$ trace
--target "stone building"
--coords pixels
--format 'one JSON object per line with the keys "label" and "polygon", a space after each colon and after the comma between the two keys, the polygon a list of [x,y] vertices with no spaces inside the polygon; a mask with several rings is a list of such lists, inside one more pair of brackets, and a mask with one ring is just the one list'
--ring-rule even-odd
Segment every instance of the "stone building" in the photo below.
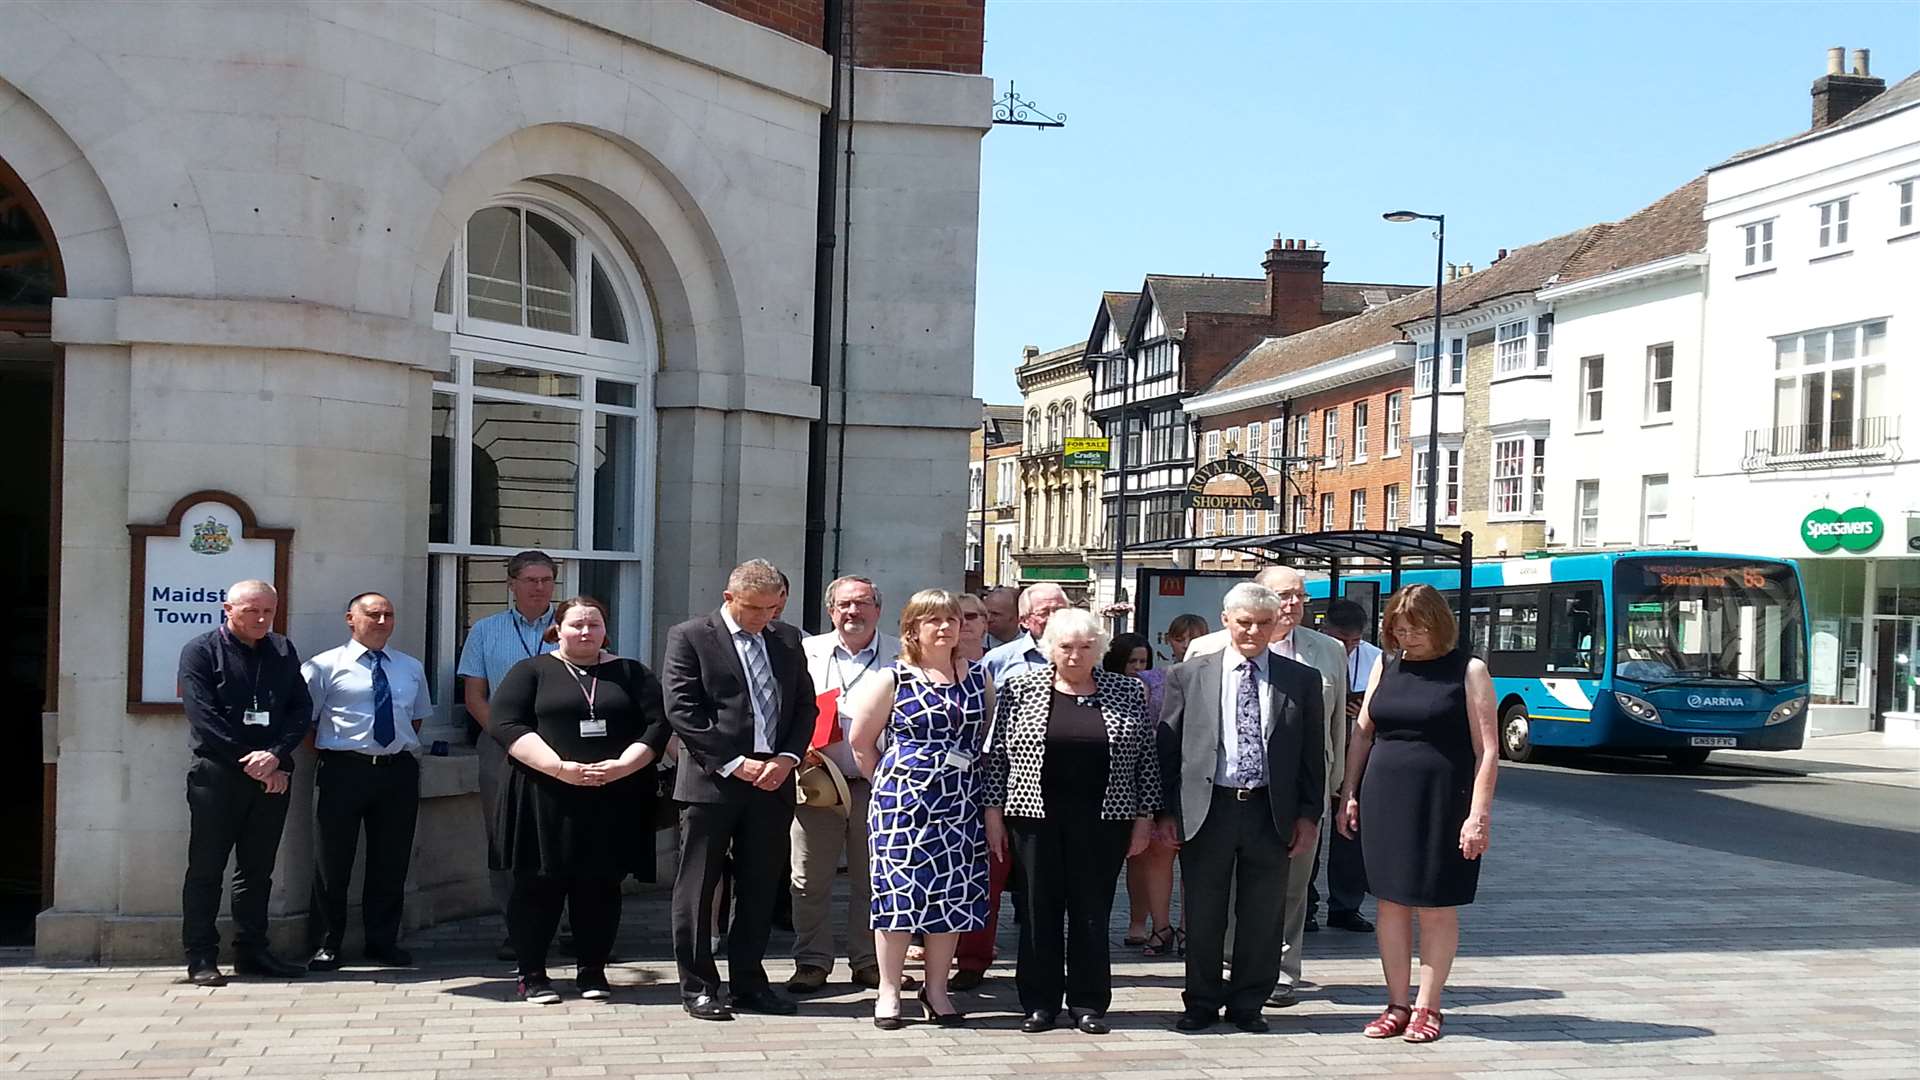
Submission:
{"label": "stone building", "polygon": [[1098,435],[1091,413],[1092,381],[1084,363],[1083,342],[1042,353],[1036,346],[1027,346],[1015,375],[1022,392],[1026,436],[1020,457],[1022,530],[1016,553],[1020,585],[1049,581],[1060,584],[1077,603],[1087,599],[1091,583],[1085,550],[1099,542],[1098,469],[1068,467],[1064,451],[1065,439]]}
{"label": "stone building", "polygon": [[[0,879],[27,883],[1,907],[12,941],[30,933],[43,958],[149,959],[176,956],[186,816],[179,789],[188,751],[159,640],[133,564],[158,542],[128,528],[161,525],[181,551],[272,551],[266,529],[291,529],[277,567],[290,635],[309,654],[339,642],[344,601],[363,588],[389,592],[402,614],[396,645],[426,660],[439,709],[430,734],[457,744],[454,757],[429,760],[407,920],[412,926],[478,910],[483,854],[452,664],[469,623],[503,604],[501,557],[538,545],[562,559],[562,590],[604,594],[622,652],[654,659],[666,625],[715,606],[727,566],[763,555],[792,570],[796,621],[816,616],[811,588],[838,571],[867,573],[892,594],[954,572],[962,559],[963,446],[980,413],[970,388],[980,143],[993,93],[980,72],[984,0],[654,0],[644,3],[537,0],[136,4],[70,0],[0,6],[0,363],[7,376],[6,456],[36,477],[9,500],[21,555],[19,624],[50,628],[16,643],[6,724],[29,735],[10,757]],[[282,946],[297,948],[310,884],[309,770],[301,770],[271,907]]]}
{"label": "stone building", "polygon": [[[984,405],[981,424],[970,435],[969,500],[965,588],[970,591],[1003,585],[1018,585],[1019,572],[1016,551],[1021,539],[1023,487],[1020,472],[1024,436],[1021,405]],[[934,587],[931,581],[914,584],[913,589]]]}

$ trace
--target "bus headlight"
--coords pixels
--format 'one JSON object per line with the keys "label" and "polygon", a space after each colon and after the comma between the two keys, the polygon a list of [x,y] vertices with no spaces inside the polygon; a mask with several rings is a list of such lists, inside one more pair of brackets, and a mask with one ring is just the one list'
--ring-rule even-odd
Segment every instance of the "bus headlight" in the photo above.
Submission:
{"label": "bus headlight", "polygon": [[1806,696],[1800,696],[1781,703],[1771,711],[1765,722],[1768,727],[1790,721],[1802,712],[1809,700]]}
{"label": "bus headlight", "polygon": [[1617,704],[1633,718],[1650,724],[1661,725],[1662,721],[1659,712],[1650,702],[1632,695],[1616,691],[1614,694]]}

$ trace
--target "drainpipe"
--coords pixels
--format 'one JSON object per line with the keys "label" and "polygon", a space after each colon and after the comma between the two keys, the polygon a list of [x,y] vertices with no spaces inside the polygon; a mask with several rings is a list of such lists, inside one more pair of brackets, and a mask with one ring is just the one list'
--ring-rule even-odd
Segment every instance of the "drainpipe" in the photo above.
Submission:
{"label": "drainpipe", "polygon": [[824,569],[829,428],[826,412],[829,399],[832,350],[833,267],[838,240],[835,217],[835,198],[838,186],[838,147],[843,69],[842,55],[844,28],[842,0],[826,0],[824,18],[824,46],[832,64],[830,105],[820,121],[816,241],[814,265],[815,290],[812,325],[811,383],[817,390],[822,414],[810,422],[805,518],[804,563],[801,602],[804,627],[811,633],[822,629],[822,613],[814,601],[824,593]]}

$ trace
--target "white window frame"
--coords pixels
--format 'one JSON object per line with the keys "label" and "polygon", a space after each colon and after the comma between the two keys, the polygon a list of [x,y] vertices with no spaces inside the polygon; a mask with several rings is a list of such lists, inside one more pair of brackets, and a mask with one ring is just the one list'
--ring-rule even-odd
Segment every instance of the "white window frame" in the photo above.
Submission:
{"label": "white window frame", "polygon": [[1460,390],[1464,385],[1467,347],[1465,337],[1457,337],[1449,340],[1447,383],[1446,390]]}
{"label": "white window frame", "polygon": [[[1440,499],[1436,508],[1436,524],[1458,524],[1461,505],[1462,449],[1460,442],[1451,442],[1443,438],[1440,444],[1442,455],[1439,479],[1442,486]],[[1417,514],[1423,528],[1425,523],[1426,497],[1425,479],[1426,475],[1425,459],[1427,444],[1423,441],[1413,447],[1413,503],[1408,509],[1410,519]]]}
{"label": "white window frame", "polygon": [[1338,407],[1322,410],[1322,467],[1336,467],[1340,462],[1340,425]]}
{"label": "white window frame", "polygon": [[1495,438],[1492,448],[1492,468],[1489,519],[1521,517],[1527,503],[1527,491],[1530,437],[1524,434]]}
{"label": "white window frame", "polygon": [[1311,415],[1303,412],[1294,418],[1294,457],[1301,459],[1302,463],[1311,456]]}
{"label": "white window frame", "polygon": [[1303,494],[1293,496],[1293,521],[1292,532],[1297,534],[1311,531],[1308,527],[1310,520],[1310,504],[1307,496]]}
{"label": "white window frame", "polygon": [[1499,324],[1496,329],[1496,343],[1495,374],[1506,374],[1524,371],[1530,367],[1530,337],[1528,333],[1528,319],[1522,318]]}
{"label": "white window frame", "polygon": [[1757,270],[1772,265],[1774,260],[1774,219],[1770,218],[1759,221],[1751,222],[1741,226],[1743,239],[1743,269]]}
{"label": "white window frame", "polygon": [[1818,225],[1816,237],[1816,249],[1819,255],[1836,254],[1851,248],[1850,210],[1851,194],[1814,204]]}
{"label": "white window frame", "polygon": [[[1849,372],[1852,385],[1852,407],[1844,452],[1860,445],[1867,419],[1900,414],[1901,408],[1892,380],[1894,361],[1887,348],[1891,319],[1876,319],[1775,337],[1774,429],[1804,426],[1804,396],[1808,376],[1819,376],[1819,393],[1830,402],[1835,373]],[[1817,453],[1834,448],[1833,411],[1830,405],[1822,409],[1819,439],[1800,439],[1796,445],[1816,447],[1806,453]],[[1780,415],[1780,383],[1789,380],[1794,383],[1794,413],[1790,421]],[[1885,400],[1879,402],[1880,412],[1871,411],[1866,382],[1876,368]],[[1824,359],[1814,365],[1801,362],[1808,338],[1820,340]],[[1834,360],[1835,344],[1844,336],[1850,340],[1851,357]],[[1782,366],[1782,359],[1789,354],[1796,358],[1792,365]],[[1788,340],[1796,345],[1790,354],[1780,346]],[[1877,351],[1870,351],[1877,340]],[[1868,331],[1878,327],[1877,335]]]}
{"label": "white window frame", "polygon": [[1920,177],[1909,177],[1892,182],[1895,192],[1895,228],[1903,230],[1910,229],[1916,224],[1916,189],[1920,189]]}
{"label": "white window frame", "polygon": [[1416,343],[1416,350],[1414,384],[1414,394],[1417,396],[1432,392],[1435,372],[1435,364],[1433,360],[1433,343],[1431,337],[1426,337]]}
{"label": "white window frame", "polygon": [[969,464],[969,510],[978,511],[984,507],[984,463],[980,461],[974,461]]}
{"label": "white window frame", "polygon": [[1600,430],[1604,425],[1604,396],[1605,358],[1604,353],[1582,357],[1578,368],[1579,392],[1577,418],[1577,429],[1583,431]]}
{"label": "white window frame", "polygon": [[[1672,543],[1670,510],[1671,504],[1671,485],[1670,474],[1650,474],[1642,477],[1640,534],[1639,541],[1642,547]],[[1657,481],[1661,507],[1656,514],[1652,503]],[[1659,530],[1654,529],[1656,520],[1659,524]]]}
{"label": "white window frame", "polygon": [[[1277,459],[1285,456],[1286,449],[1285,440],[1285,429],[1283,421],[1277,418],[1268,421],[1266,437],[1267,445],[1267,454],[1272,458]],[[1273,467],[1278,468],[1277,460]]]}
{"label": "white window frame", "polygon": [[1367,526],[1366,492],[1366,488],[1355,488],[1350,491],[1350,499],[1349,528],[1355,530],[1364,530]]}
{"label": "white window frame", "polygon": [[1366,462],[1368,458],[1367,451],[1369,435],[1370,405],[1367,400],[1352,402],[1352,433],[1351,462],[1357,464]]}
{"label": "white window frame", "polygon": [[1205,437],[1205,461],[1213,461],[1221,458],[1221,431],[1217,429],[1208,430]]}
{"label": "white window frame", "polygon": [[1402,452],[1402,428],[1404,420],[1404,397],[1402,391],[1393,391],[1388,394],[1386,400],[1386,443],[1383,457],[1388,458],[1399,457]]}
{"label": "white window frame", "polygon": [[1337,510],[1335,493],[1328,491],[1321,493],[1319,511],[1320,512],[1318,531],[1328,531],[1332,529],[1335,516]]}
{"label": "white window frame", "polygon": [[1383,528],[1390,531],[1402,526],[1401,484],[1392,482],[1383,488]]}
{"label": "white window frame", "polygon": [[1208,537],[1219,535],[1218,511],[1212,509],[1202,510],[1201,535]]}
{"label": "white window frame", "polygon": [[[654,594],[655,506],[658,433],[651,377],[661,363],[651,304],[639,294],[645,280],[622,246],[607,239],[617,235],[589,206],[555,189],[532,183],[513,186],[480,209],[506,205],[527,213],[539,213],[571,232],[575,243],[575,335],[501,323],[468,315],[465,226],[456,235],[447,278],[450,311],[434,313],[433,326],[450,334],[450,368],[431,384],[435,401],[452,398],[448,471],[447,538],[427,545],[428,571],[434,580],[435,604],[429,613],[434,737],[452,738],[457,657],[464,638],[460,566],[462,559],[507,559],[526,545],[487,545],[472,542],[475,401],[515,403],[570,413],[576,425],[576,463],[595,462],[597,416],[632,417],[635,455],[632,483],[631,550],[607,550],[594,547],[595,516],[602,511],[589,478],[576,483],[574,547],[545,549],[561,566],[562,578],[577,589],[582,563],[614,564],[618,576],[615,618],[621,625],[621,645],[633,655],[650,655],[652,598]],[[559,398],[474,384],[475,361],[564,375],[578,380],[578,398]],[[592,266],[599,264],[620,306],[628,342],[613,342],[592,338]],[[633,387],[633,405],[602,404],[598,400],[602,380]]]}
{"label": "white window frame", "polygon": [[[1670,422],[1673,412],[1675,352],[1673,341],[1647,346],[1645,380],[1646,390],[1643,405],[1643,420],[1648,423]],[[1661,350],[1666,350],[1667,372],[1664,377],[1660,376],[1658,366]],[[1667,404],[1665,409],[1659,408],[1658,401],[1662,388],[1666,390]]]}
{"label": "white window frame", "polygon": [[1576,481],[1575,508],[1575,547],[1600,547],[1600,481],[1596,479]]}
{"label": "white window frame", "polygon": [[1554,312],[1546,312],[1536,316],[1534,323],[1534,353],[1535,357],[1534,368],[1545,369],[1550,366],[1550,353],[1555,317]]}

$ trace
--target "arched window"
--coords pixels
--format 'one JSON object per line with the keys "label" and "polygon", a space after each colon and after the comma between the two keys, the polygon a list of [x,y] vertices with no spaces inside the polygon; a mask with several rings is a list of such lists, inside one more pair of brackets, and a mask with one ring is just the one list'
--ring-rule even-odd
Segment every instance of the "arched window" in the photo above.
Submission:
{"label": "arched window", "polygon": [[1091,437],[1097,436],[1099,433],[1096,429],[1093,413],[1093,400],[1092,395],[1088,395],[1083,402],[1081,411],[1083,426],[1082,434]]}
{"label": "arched window", "polygon": [[428,653],[438,701],[452,702],[454,660],[472,623],[508,605],[503,559],[523,549],[544,550],[560,564],[556,597],[587,593],[609,604],[609,635],[623,656],[647,656],[655,433],[650,384],[658,363],[657,343],[638,270],[590,208],[555,190],[529,184],[502,196],[470,217],[447,260],[436,301],[435,326],[451,333],[450,369],[433,384]]}
{"label": "arched window", "polygon": [[1072,437],[1078,434],[1074,427],[1074,403],[1070,400],[1062,403],[1062,431],[1063,437]]}
{"label": "arched window", "polygon": [[1061,437],[1060,424],[1060,413],[1057,405],[1050,405],[1047,414],[1047,440],[1046,445],[1050,448],[1059,446]]}
{"label": "arched window", "polygon": [[1029,410],[1027,423],[1023,438],[1029,448],[1043,445],[1044,432],[1041,426],[1041,417],[1038,408],[1034,407]]}

